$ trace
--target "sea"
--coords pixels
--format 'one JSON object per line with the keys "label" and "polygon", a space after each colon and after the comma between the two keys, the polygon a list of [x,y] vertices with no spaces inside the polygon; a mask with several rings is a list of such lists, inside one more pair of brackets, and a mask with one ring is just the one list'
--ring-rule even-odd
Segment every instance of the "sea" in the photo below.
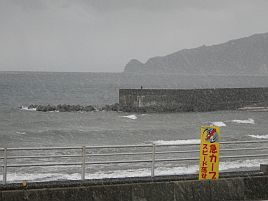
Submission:
{"label": "sea", "polygon": [[[268,140],[268,114],[267,110],[256,111],[252,110],[244,110],[201,112],[175,113],[130,113],[105,111],[83,112],[38,112],[27,107],[31,104],[54,105],[60,104],[101,106],[118,102],[118,93],[120,88],[162,88],[173,89],[249,87],[268,87],[268,76],[253,76],[245,75],[241,76],[207,75],[187,75],[165,74],[158,75],[150,74],[114,73],[28,72],[0,72],[0,148],[60,147],[68,147],[126,145],[146,145],[154,143],[158,146],[169,145],[184,145],[179,149],[186,150],[193,150],[191,146],[183,146],[192,143],[199,143],[201,125],[218,125],[221,129],[221,141],[237,141]],[[50,167],[8,167],[7,182],[19,182],[23,180],[32,181],[42,181],[72,179],[81,179],[80,167]],[[89,165],[86,169],[86,178],[91,179],[122,177],[149,176],[151,164],[123,164]],[[168,162],[155,164],[155,175],[193,174],[198,172],[198,161],[181,161],[179,162]],[[244,157],[220,162],[220,171],[257,170],[260,163],[268,162],[268,158],[250,158]],[[38,162],[52,162],[27,158],[23,159],[9,159],[7,164]],[[253,144],[246,145],[252,148],[263,147],[262,153],[267,155],[267,143]],[[68,161],[68,160],[55,158],[52,163]],[[58,151],[50,154],[56,155],[64,155],[63,151]],[[228,148],[239,148],[239,144],[228,145]],[[92,162],[99,159],[88,156],[87,160]],[[256,154],[252,151],[242,151],[241,154]],[[112,156],[102,160],[103,161],[115,160]],[[175,157],[187,157],[186,153]],[[3,171],[1,167],[0,174],[1,183]],[[91,151],[95,153],[103,153],[106,151]],[[163,155],[162,158],[173,157],[170,155]],[[133,151],[143,151],[142,148],[137,148]],[[198,151],[190,156],[199,156]],[[29,150],[27,155],[32,155],[33,151]],[[0,158],[3,157],[3,151],[0,151]],[[48,152],[40,152],[39,154],[49,154]],[[175,146],[172,150],[179,150]],[[236,152],[230,155],[240,154]],[[2,165],[4,161],[0,159]],[[71,154],[70,150],[67,154]]]}

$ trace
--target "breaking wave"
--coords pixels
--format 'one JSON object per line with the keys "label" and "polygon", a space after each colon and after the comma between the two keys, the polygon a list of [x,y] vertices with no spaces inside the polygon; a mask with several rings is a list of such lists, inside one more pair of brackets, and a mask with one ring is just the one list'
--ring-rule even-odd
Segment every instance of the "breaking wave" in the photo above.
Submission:
{"label": "breaking wave", "polygon": [[223,127],[227,125],[223,122],[211,122],[210,124],[214,126]]}
{"label": "breaking wave", "polygon": [[18,131],[15,133],[18,134],[22,135],[26,134],[26,132],[22,132]]}
{"label": "breaking wave", "polygon": [[268,111],[268,107],[242,107],[244,108],[240,108],[238,109],[244,111],[259,112],[267,112]]}
{"label": "breaking wave", "polygon": [[247,135],[253,138],[262,139],[268,139],[268,134],[266,135]]}
{"label": "breaking wave", "polygon": [[[7,175],[8,181],[11,182],[20,182],[24,180],[31,181],[44,181],[67,180],[80,180],[81,178],[80,173],[67,174],[67,173],[63,174],[57,173],[46,173],[34,174],[26,173],[28,174],[22,173],[12,173]],[[122,178],[139,177],[150,176],[151,172],[151,168],[141,168],[137,169],[132,169],[109,171],[100,171],[93,173],[86,173],[86,179],[92,179],[115,178]],[[224,172],[240,170],[243,168],[246,169],[252,169],[256,170],[259,167],[260,163],[267,163],[268,159],[262,160],[264,159],[255,159],[251,160],[241,160],[233,161],[221,162],[219,167],[220,171]],[[198,173],[199,167],[198,165],[188,165],[190,166],[170,167],[159,167],[155,169],[155,175],[175,175],[194,174]]]}
{"label": "breaking wave", "polygon": [[188,144],[200,144],[200,139],[188,139],[186,140],[181,140],[165,141],[163,140],[153,141],[154,144],[159,145],[173,145]]}
{"label": "breaking wave", "polygon": [[130,119],[135,120],[137,119],[137,116],[135,115],[128,115],[126,116],[120,116],[123,117]]}
{"label": "breaking wave", "polygon": [[246,124],[255,124],[255,123],[254,119],[250,118],[246,120],[233,120],[231,121],[235,123]]}
{"label": "breaking wave", "polygon": [[30,108],[26,106],[22,106],[21,105],[20,110],[29,111],[36,111],[36,108]]}
{"label": "breaking wave", "polygon": [[240,120],[234,119],[236,120],[219,121],[211,122],[206,122],[209,123],[211,125],[220,127],[224,127],[227,126],[226,123],[231,123],[246,124],[255,124],[255,120],[251,118],[249,118],[244,120]]}

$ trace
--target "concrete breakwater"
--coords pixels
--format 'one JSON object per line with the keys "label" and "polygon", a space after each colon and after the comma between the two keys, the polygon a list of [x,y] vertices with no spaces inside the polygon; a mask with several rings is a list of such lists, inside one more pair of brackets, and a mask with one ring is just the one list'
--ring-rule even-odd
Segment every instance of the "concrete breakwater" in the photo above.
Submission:
{"label": "concrete breakwater", "polygon": [[0,201],[20,201],[24,200],[33,201],[46,201],[50,200],[65,201],[138,201],[211,201],[234,200],[253,200],[268,199],[268,177],[260,173],[246,173],[241,172],[236,174],[224,175],[218,180],[212,180],[200,181],[196,180],[197,175],[171,176],[165,176],[152,178],[150,177],[139,178],[92,180],[76,181],[61,181],[38,183],[30,183],[27,185],[16,184],[0,185]]}
{"label": "concrete breakwater", "polygon": [[[62,112],[80,112],[103,111],[112,111],[135,112],[203,112],[219,110],[234,110],[242,107],[255,106],[264,106],[268,108],[268,88],[217,88],[213,89],[119,89],[119,103],[102,106],[86,105],[88,106],[78,105],[61,104],[57,105],[30,105],[25,109],[45,112],[55,111]],[[22,106],[21,109],[24,109]]]}
{"label": "concrete breakwater", "polygon": [[268,87],[264,88],[226,88],[204,89],[119,89],[119,103],[121,111],[130,112],[201,112],[221,110],[234,110],[242,107],[251,106],[257,106],[261,104],[268,104]]}

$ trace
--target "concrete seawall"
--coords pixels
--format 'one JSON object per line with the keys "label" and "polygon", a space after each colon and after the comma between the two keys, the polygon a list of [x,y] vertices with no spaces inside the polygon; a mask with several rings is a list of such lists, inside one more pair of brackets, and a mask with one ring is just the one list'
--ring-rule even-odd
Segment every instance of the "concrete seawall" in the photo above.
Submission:
{"label": "concrete seawall", "polygon": [[219,88],[215,89],[119,89],[119,101],[120,107],[123,111],[128,112],[186,112],[195,111],[202,112],[206,111],[225,110],[232,110],[247,106],[256,105],[264,103],[268,103],[268,88]]}
{"label": "concrete seawall", "polygon": [[76,181],[49,182],[43,183],[31,183],[26,187],[22,187],[18,184],[0,185],[0,201],[20,201],[24,200],[33,201],[111,201],[194,201],[241,200],[268,199],[268,176],[265,176],[257,172],[253,172],[249,173],[240,173],[228,175],[223,175],[221,179],[210,181],[199,181],[195,179],[198,175],[174,176],[165,176],[152,178],[148,177],[142,178],[116,179]]}

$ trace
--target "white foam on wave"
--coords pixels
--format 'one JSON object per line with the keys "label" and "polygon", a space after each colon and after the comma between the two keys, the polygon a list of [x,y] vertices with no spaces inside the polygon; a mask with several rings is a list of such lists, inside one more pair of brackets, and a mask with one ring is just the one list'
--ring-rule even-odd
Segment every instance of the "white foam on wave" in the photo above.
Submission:
{"label": "white foam on wave", "polygon": [[18,131],[15,133],[18,134],[22,135],[26,134],[26,132],[22,132]]}
{"label": "white foam on wave", "polygon": [[239,110],[246,111],[261,112],[267,112],[268,111],[268,107],[242,107],[244,108],[239,108]]}
{"label": "white foam on wave", "polygon": [[18,173],[14,173],[10,174],[7,174],[8,183],[9,182],[19,182],[24,180],[29,181],[49,181],[66,180],[77,180],[81,179],[81,175],[78,173],[69,174],[51,173],[41,173],[37,174],[25,173],[24,174]]}
{"label": "white foam on wave", "polygon": [[268,139],[268,134],[266,135],[247,135],[253,138],[262,139]]}
{"label": "white foam on wave", "polygon": [[[13,173],[7,175],[8,182],[20,182],[24,180],[31,181],[44,181],[67,180],[80,180],[81,178],[80,173],[67,174],[67,173],[63,174],[57,173],[48,173],[32,174]],[[150,176],[151,172],[151,168],[140,168],[138,169],[130,169],[122,170],[108,171],[102,172],[104,171],[100,171],[93,173],[86,173],[86,179],[92,179],[115,178],[120,178],[139,177]],[[252,168],[257,169],[261,163],[267,163],[268,159],[254,159],[252,160],[239,160],[235,161],[221,162],[219,167],[220,171],[234,171],[238,169],[241,170],[241,168]],[[188,165],[190,166],[170,167],[157,167],[155,170],[155,176],[162,175],[174,175],[193,174],[198,173],[199,165]]]}
{"label": "white foam on wave", "polygon": [[255,124],[255,123],[254,119],[250,118],[246,120],[233,120],[231,121],[235,123],[246,124]]}
{"label": "white foam on wave", "polygon": [[[244,168],[259,168],[260,164],[263,163],[267,163],[268,161],[268,159],[254,159],[252,160],[246,160],[228,161],[220,162],[219,166],[219,170],[222,171],[234,170]],[[170,168],[160,167],[155,170],[156,175],[174,175],[191,174],[198,173],[199,169],[199,165],[189,165],[191,166],[183,167],[172,167]]]}
{"label": "white foam on wave", "polygon": [[138,119],[137,118],[137,116],[133,114],[134,115],[121,116],[122,117],[128,118],[134,120]]}
{"label": "white foam on wave", "polygon": [[248,110],[253,109],[268,109],[268,107],[244,107],[239,109],[250,109]]}
{"label": "white foam on wave", "polygon": [[211,122],[210,124],[214,126],[223,127],[227,125],[223,122]]}
{"label": "white foam on wave", "polygon": [[250,159],[246,160],[238,160],[234,161],[220,162],[219,169],[222,171],[224,171],[232,169],[249,168],[259,167],[261,163],[267,163],[268,161],[268,159],[255,159],[249,160]]}
{"label": "white foam on wave", "polygon": [[173,145],[188,144],[200,144],[200,139],[188,139],[186,140],[181,140],[165,141],[163,140],[153,141],[154,144],[159,145]]}
{"label": "white foam on wave", "polygon": [[21,106],[20,110],[29,111],[36,111],[36,108],[29,108],[26,106]]}

